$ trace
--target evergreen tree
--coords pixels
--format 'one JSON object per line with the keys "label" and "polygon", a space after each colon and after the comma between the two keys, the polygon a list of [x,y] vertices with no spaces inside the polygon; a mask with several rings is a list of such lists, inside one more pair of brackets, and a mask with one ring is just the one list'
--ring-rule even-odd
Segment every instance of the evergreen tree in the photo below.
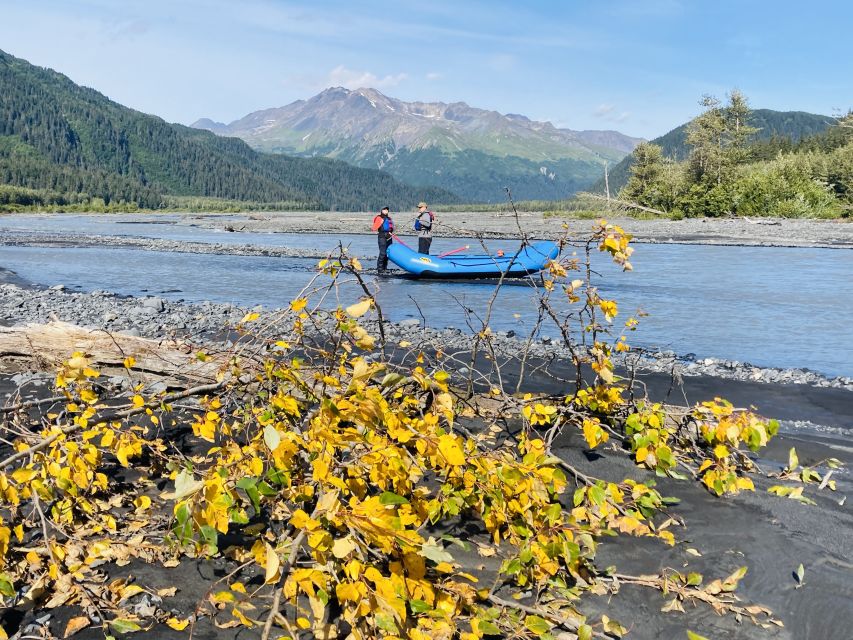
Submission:
{"label": "evergreen tree", "polygon": [[692,147],[689,162],[697,182],[707,181],[718,184],[722,183],[726,157],[724,151],[724,143],[727,126],[726,116],[719,100],[713,96],[705,95],[700,101],[700,105],[704,107],[705,111],[688,125],[687,134],[687,144]]}
{"label": "evergreen tree", "polygon": [[663,159],[662,150],[660,146],[647,142],[642,142],[633,151],[634,161],[631,168],[631,174],[627,184],[620,193],[620,198],[646,206],[653,206],[649,198],[652,190],[659,180],[663,167]]}

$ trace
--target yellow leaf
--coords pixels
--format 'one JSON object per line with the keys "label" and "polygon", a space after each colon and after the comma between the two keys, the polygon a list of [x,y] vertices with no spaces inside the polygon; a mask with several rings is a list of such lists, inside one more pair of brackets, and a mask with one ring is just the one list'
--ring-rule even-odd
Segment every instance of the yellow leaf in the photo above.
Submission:
{"label": "yellow leaf", "polygon": [[188,619],[184,620],[180,620],[174,617],[172,617],[166,620],[166,624],[171,628],[178,631],[183,631],[187,627],[189,623]]}
{"label": "yellow leaf", "polygon": [[150,508],[152,502],[149,496],[142,495],[135,498],[133,502],[135,506],[137,511],[144,511]]}
{"label": "yellow leaf", "polygon": [[250,312],[245,315],[240,321],[240,323],[246,323],[255,321],[259,316],[259,313],[255,312]]}
{"label": "yellow leaf", "polygon": [[269,584],[276,580],[277,580],[280,566],[280,560],[277,553],[269,543],[265,543],[266,553],[265,580],[265,584]]}
{"label": "yellow leaf", "polygon": [[236,607],[232,609],[232,615],[236,618],[245,626],[251,629],[254,625],[253,621],[248,618],[240,611]]}
{"label": "yellow leaf", "polygon": [[134,407],[141,407],[145,404],[144,400],[139,394],[133,396],[132,401]]}
{"label": "yellow leaf", "polygon": [[583,431],[584,437],[591,450],[609,439],[609,434],[605,431],[594,421],[585,419],[583,422]]}
{"label": "yellow leaf", "polygon": [[355,318],[363,316],[370,308],[371,304],[371,300],[367,298],[346,308],[346,313]]}
{"label": "yellow leaf", "polygon": [[133,367],[136,362],[136,360],[133,356],[129,356],[125,358],[123,363],[125,368],[129,369]]}
{"label": "yellow leaf", "polygon": [[28,482],[37,475],[36,471],[32,469],[17,469],[11,473],[11,477],[16,483],[21,484]]}
{"label": "yellow leaf", "polygon": [[299,617],[296,621],[297,625],[300,629],[308,629],[312,626],[310,622],[307,618],[303,617]]}
{"label": "yellow leaf", "polygon": [[459,466],[464,465],[466,460],[464,452],[458,441],[458,437],[448,434],[440,436],[438,446],[439,451],[447,463],[452,466]]}
{"label": "yellow leaf", "polygon": [[306,298],[300,298],[293,300],[290,304],[290,309],[295,312],[298,312],[305,308],[308,302]]}
{"label": "yellow leaf", "polygon": [[135,584],[131,584],[121,589],[120,594],[121,599],[126,599],[143,592],[145,590],[140,586]]}
{"label": "yellow leaf", "polygon": [[341,559],[346,557],[357,548],[351,537],[347,536],[348,537],[336,539],[332,546],[332,553],[336,558]]}
{"label": "yellow leaf", "polygon": [[67,624],[62,638],[69,638],[92,623],[87,616],[79,616],[70,619]]}
{"label": "yellow leaf", "polygon": [[716,458],[721,459],[725,458],[730,454],[729,450],[726,446],[722,444],[718,444],[714,449],[714,454]]}

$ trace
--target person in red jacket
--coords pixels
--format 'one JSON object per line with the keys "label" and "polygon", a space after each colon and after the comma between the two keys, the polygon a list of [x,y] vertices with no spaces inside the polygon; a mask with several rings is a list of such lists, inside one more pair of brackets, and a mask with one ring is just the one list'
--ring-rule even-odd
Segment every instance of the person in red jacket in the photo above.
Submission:
{"label": "person in red jacket", "polygon": [[379,253],[377,260],[377,272],[382,273],[386,271],[388,262],[387,251],[388,246],[393,243],[392,234],[394,227],[394,223],[390,216],[390,208],[386,206],[381,209],[379,214],[374,218],[372,228],[377,233]]}

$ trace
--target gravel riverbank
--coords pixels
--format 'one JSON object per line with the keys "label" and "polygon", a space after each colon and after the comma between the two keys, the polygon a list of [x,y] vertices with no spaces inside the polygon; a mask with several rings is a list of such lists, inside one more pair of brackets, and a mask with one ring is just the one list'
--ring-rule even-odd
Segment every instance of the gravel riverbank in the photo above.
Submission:
{"label": "gravel riverbank", "polygon": [[[89,293],[69,291],[63,284],[48,289],[27,287],[9,283],[0,285],[0,324],[9,325],[60,320],[90,328],[124,332],[145,337],[182,336],[194,337],[218,335],[241,319],[248,310],[230,304],[178,302],[155,296],[140,298],[118,296],[108,291],[96,290]],[[846,377],[829,378],[808,370],[760,368],[747,363],[709,358],[697,358],[691,354],[681,356],[671,351],[636,351],[622,356],[621,363],[624,367],[682,377],[710,376],[730,380],[813,386],[853,390],[853,379]],[[420,321],[411,319],[386,325],[389,342],[410,341],[458,352],[469,351],[473,342],[470,334],[454,328],[422,327]],[[531,359],[550,361],[569,360],[568,350],[549,338],[534,340],[526,347],[526,338],[511,331],[499,331],[493,337],[494,348],[500,353],[509,356],[517,356],[526,348]],[[6,272],[6,282],[14,276]],[[261,306],[251,309],[261,311]]]}
{"label": "gravel riverbank", "polygon": [[[638,219],[622,216],[611,216],[608,220],[625,228],[639,243],[662,243],[793,247],[853,248],[853,220],[703,218],[674,221],[667,219]],[[103,220],[128,224],[128,232],[135,223],[153,223],[221,230],[238,244],[241,232],[279,233],[370,234],[373,213],[354,212],[264,212],[241,214],[104,214]],[[520,230],[534,238],[556,238],[568,233],[569,238],[583,239],[595,221],[524,211],[517,216],[507,212],[444,212],[437,214],[436,237],[518,238]],[[98,236],[98,242],[163,250],[234,253],[238,251],[245,255],[300,255],[291,253],[276,253],[278,249],[247,246],[237,249],[231,244],[210,244],[206,247],[196,247],[197,243],[149,242],[123,236]],[[66,234],[31,233],[17,226],[17,231],[2,231],[4,215],[0,215],[0,244],[11,244],[72,242],[72,238]],[[398,229],[404,236],[410,233],[414,212],[394,213]],[[35,220],[50,218],[70,220],[75,214],[27,214]],[[88,243],[93,238],[74,233],[73,244]]]}
{"label": "gravel riverbank", "polygon": [[[853,221],[768,218],[754,219],[703,218],[678,220],[660,219],[644,220],[615,215],[607,219],[633,234],[636,242],[761,246],[853,248]],[[543,238],[557,238],[567,232],[563,225],[567,225],[570,238],[583,238],[595,221],[548,215],[541,212],[520,212],[518,218],[508,212],[447,212],[437,214],[436,236],[501,238],[519,237],[519,228],[532,237]],[[180,223],[225,230],[260,232],[302,232],[335,234],[350,233],[369,233],[373,213],[313,212],[289,212],[228,215],[187,215],[182,217]],[[394,213],[398,228],[406,233],[414,216],[413,212]]]}

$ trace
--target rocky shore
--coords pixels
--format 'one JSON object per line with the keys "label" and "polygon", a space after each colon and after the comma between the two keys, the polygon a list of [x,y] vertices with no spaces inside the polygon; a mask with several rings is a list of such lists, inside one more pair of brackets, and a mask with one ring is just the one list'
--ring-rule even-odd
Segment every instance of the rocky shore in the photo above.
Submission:
{"label": "rocky shore", "polygon": [[[6,284],[0,284],[0,325],[10,325],[60,320],[93,329],[102,329],[146,337],[183,336],[201,337],[219,335],[235,324],[249,311],[275,311],[259,307],[244,309],[233,305],[208,302],[190,303],[175,301],[156,296],[138,298],[119,296],[108,291],[74,292],[61,285],[45,289],[9,283],[13,276],[6,271]],[[706,376],[729,380],[834,388],[853,391],[853,378],[844,377],[829,378],[805,369],[779,369],[755,367],[748,363],[676,354],[671,351],[648,351],[636,350],[620,356],[623,368],[683,377]],[[455,328],[422,327],[418,319],[410,319],[395,323],[386,323],[386,333],[390,342],[397,343],[403,340],[431,345],[449,352],[468,352],[472,345],[472,335]],[[548,337],[527,342],[526,338],[511,331],[499,331],[493,335],[493,345],[497,352],[507,356],[517,356],[526,349],[530,359],[559,361],[569,359],[569,350]]]}

